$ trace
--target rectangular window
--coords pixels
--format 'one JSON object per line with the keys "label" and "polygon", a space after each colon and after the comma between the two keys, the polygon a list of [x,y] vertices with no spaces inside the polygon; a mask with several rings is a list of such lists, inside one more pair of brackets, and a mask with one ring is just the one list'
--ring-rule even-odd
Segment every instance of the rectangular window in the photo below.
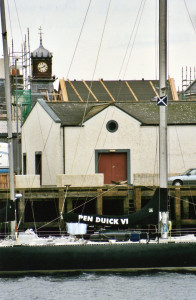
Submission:
{"label": "rectangular window", "polygon": [[23,153],[23,175],[26,175],[27,173],[27,164],[26,153]]}
{"label": "rectangular window", "polygon": [[42,153],[40,152],[36,152],[35,155],[35,173],[36,175],[40,175],[40,183],[41,185],[42,170]]}

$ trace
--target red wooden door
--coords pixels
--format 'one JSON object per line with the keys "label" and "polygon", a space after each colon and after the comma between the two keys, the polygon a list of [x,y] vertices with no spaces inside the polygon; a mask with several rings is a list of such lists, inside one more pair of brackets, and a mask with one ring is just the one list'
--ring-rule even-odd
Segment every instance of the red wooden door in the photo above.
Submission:
{"label": "red wooden door", "polygon": [[127,180],[127,153],[99,153],[98,156],[98,173],[103,173],[104,175],[104,182],[105,184],[109,184],[113,181],[117,182],[119,181],[123,181]]}

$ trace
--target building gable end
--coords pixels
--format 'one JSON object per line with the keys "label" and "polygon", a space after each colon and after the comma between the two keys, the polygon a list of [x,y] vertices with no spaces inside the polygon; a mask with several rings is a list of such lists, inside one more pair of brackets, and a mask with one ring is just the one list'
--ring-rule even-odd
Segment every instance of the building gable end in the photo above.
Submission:
{"label": "building gable end", "polygon": [[55,113],[47,104],[43,99],[38,99],[38,101],[37,101],[41,106],[48,114],[53,120],[55,123],[61,123],[61,121],[57,115]]}

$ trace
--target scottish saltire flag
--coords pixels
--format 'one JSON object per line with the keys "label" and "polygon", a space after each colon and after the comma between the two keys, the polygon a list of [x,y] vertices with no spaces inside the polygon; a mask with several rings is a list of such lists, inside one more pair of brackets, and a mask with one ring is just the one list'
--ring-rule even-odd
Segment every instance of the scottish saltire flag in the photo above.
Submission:
{"label": "scottish saltire flag", "polygon": [[167,96],[168,95],[157,98],[157,105],[160,106],[167,106]]}

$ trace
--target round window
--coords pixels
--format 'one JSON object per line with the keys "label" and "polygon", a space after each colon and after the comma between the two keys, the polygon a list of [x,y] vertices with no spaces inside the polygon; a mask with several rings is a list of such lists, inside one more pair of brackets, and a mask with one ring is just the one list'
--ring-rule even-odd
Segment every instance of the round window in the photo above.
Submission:
{"label": "round window", "polygon": [[108,131],[112,132],[116,132],[118,128],[118,123],[116,121],[112,120],[111,120],[107,122],[106,127]]}

